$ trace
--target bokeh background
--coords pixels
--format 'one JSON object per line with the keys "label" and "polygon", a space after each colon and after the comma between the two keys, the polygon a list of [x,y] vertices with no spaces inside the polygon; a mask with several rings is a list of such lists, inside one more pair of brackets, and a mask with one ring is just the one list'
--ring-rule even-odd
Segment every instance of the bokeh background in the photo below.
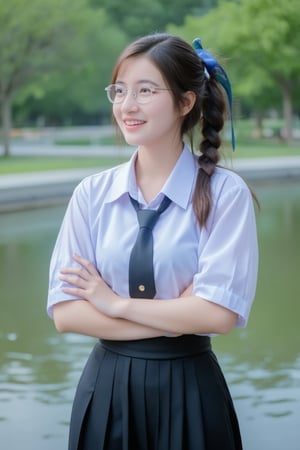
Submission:
{"label": "bokeh background", "polygon": [[[107,101],[103,88],[110,83],[111,70],[119,53],[132,39],[148,33],[165,31],[180,35],[190,42],[196,37],[202,38],[203,45],[222,61],[231,80],[234,96],[234,118],[237,152],[230,154],[230,123],[226,127],[224,138],[225,161],[236,167],[252,167],[245,175],[259,199],[262,209],[256,212],[260,251],[260,267],[257,293],[248,327],[214,339],[213,344],[228,381],[237,409],[246,450],[298,450],[300,439],[300,341],[299,337],[300,291],[299,285],[300,267],[300,11],[298,0],[172,0],[68,0],[0,0],[0,265],[0,448],[31,450],[66,449],[70,410],[78,378],[94,340],[76,335],[59,335],[45,312],[46,304],[49,260],[56,236],[73,186],[83,175],[125,161],[133,151],[116,137],[111,124],[111,106]],[[256,171],[253,167],[272,169]]]}

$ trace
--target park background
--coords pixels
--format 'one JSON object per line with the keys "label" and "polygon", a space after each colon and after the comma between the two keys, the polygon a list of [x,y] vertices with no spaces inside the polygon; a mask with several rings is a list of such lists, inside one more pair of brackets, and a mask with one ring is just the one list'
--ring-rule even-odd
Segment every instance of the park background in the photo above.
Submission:
{"label": "park background", "polygon": [[[1,108],[0,181],[16,175],[21,181],[24,173],[33,177],[33,172],[66,177],[71,169],[99,170],[127,159],[131,150],[117,140],[111,126],[111,108],[103,88],[109,84],[114,61],[126,44],[138,36],[157,31],[165,31],[180,35],[190,42],[196,37],[202,38],[203,45],[222,61],[231,80],[234,94],[234,119],[237,149],[233,155],[230,149],[230,123],[224,133],[226,161],[255,160],[271,167],[275,160],[284,167],[294,167],[300,156],[300,11],[298,0],[250,0],[228,1],[190,0],[59,0],[0,0],[0,104]],[[93,341],[79,336],[57,334],[45,311],[49,258],[66,205],[69,194],[39,203],[39,208],[17,204],[0,208],[0,448],[32,450],[65,449],[71,404],[78,378]],[[246,450],[298,450],[300,440],[300,353],[299,344],[300,190],[299,177],[286,170],[274,178],[259,176],[249,180],[260,200],[261,208],[257,215],[261,260],[257,295],[248,328],[215,339],[214,346],[228,380],[238,411]]]}

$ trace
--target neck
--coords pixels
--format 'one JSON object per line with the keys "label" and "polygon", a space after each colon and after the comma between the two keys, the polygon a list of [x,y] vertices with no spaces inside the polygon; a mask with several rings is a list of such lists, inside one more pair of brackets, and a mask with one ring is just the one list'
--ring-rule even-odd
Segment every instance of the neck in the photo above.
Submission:
{"label": "neck", "polygon": [[139,147],[135,167],[137,184],[142,192],[146,201],[149,202],[158,194],[168,178],[183,150],[183,143],[181,142],[176,147],[170,148],[148,148],[143,146]]}

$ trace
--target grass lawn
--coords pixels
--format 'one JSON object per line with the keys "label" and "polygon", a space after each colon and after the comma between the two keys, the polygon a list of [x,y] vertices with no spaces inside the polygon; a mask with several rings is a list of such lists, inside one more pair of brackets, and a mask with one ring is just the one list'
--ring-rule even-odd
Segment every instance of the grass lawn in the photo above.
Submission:
{"label": "grass lawn", "polygon": [[43,171],[56,170],[60,170],[76,168],[84,168],[99,167],[100,171],[104,167],[110,167],[119,164],[126,160],[119,158],[103,158],[89,157],[85,158],[79,157],[47,157],[43,156],[39,157],[32,157],[12,156],[8,158],[0,157],[0,174],[18,173],[27,172]]}
{"label": "grass lawn", "polygon": [[[255,143],[250,141],[249,144],[241,143],[237,141],[236,145],[236,149],[233,154],[233,158],[252,158],[269,157],[292,156],[300,156],[300,141],[298,144],[290,145],[290,146],[284,143],[272,142],[266,142],[260,141]],[[228,155],[230,149],[226,150],[226,155]]]}

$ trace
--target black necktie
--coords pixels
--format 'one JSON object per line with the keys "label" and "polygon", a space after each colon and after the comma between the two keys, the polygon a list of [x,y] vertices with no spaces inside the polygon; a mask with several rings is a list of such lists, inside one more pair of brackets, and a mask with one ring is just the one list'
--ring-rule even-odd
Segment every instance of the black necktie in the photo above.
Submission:
{"label": "black necktie", "polygon": [[137,201],[131,197],[129,197],[136,211],[139,224],[140,227],[137,239],[132,250],[129,263],[129,293],[132,298],[154,298],[156,291],[154,276],[153,261],[153,238],[152,231],[161,213],[164,212],[172,200],[165,196],[157,210],[145,209],[140,209]]}

